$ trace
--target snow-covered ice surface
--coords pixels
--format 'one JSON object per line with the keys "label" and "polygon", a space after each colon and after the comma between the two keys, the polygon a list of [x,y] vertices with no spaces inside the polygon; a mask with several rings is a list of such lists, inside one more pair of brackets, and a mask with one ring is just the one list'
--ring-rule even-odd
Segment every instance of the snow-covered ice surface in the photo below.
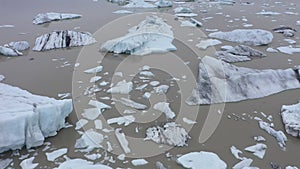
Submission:
{"label": "snow-covered ice surface", "polygon": [[28,148],[39,146],[43,144],[45,137],[53,136],[57,134],[57,131],[65,126],[65,118],[73,111],[72,102],[70,99],[62,100],[56,100],[52,98],[32,94],[25,90],[2,83],[0,83],[0,129],[0,135],[4,137],[0,137],[0,152],[2,152],[11,149],[21,149],[24,145]]}
{"label": "snow-covered ice surface", "polygon": [[112,169],[111,167],[101,164],[94,164],[93,162],[81,159],[77,158],[79,159],[69,159],[59,165],[59,167],[53,169]]}
{"label": "snow-covered ice surface", "polygon": [[224,51],[217,51],[215,54],[218,59],[231,63],[236,62],[248,61],[252,59],[252,57],[257,57],[259,58],[266,57],[266,55],[258,50],[252,48],[248,46],[243,45],[239,45],[232,48],[228,49]]}
{"label": "snow-covered ice surface", "polygon": [[47,153],[46,154],[48,162],[49,161],[53,161],[57,158],[67,153],[68,149],[66,148],[62,148],[57,150]]}
{"label": "snow-covered ice surface", "polygon": [[237,29],[232,31],[226,32],[218,32],[210,33],[208,36],[212,38],[216,38],[232,42],[241,43],[248,45],[252,45],[257,46],[270,44],[272,42],[273,36],[271,32],[265,30],[259,29]]}
{"label": "snow-covered ice surface", "polygon": [[100,51],[107,51],[117,53],[123,53],[137,55],[145,55],[153,53],[162,53],[176,50],[176,47],[172,43],[174,38],[173,33],[170,26],[166,23],[165,23],[163,19],[156,16],[148,16],[147,18],[136,26],[129,29],[128,31],[129,33],[122,37],[110,40],[101,45]]}
{"label": "snow-covered ice surface", "polygon": [[291,135],[295,137],[300,137],[300,103],[296,103],[298,104],[290,105],[283,105],[281,109],[281,115],[283,123],[284,123],[286,132]]}
{"label": "snow-covered ice surface", "polygon": [[79,18],[82,16],[78,14],[64,13],[48,12],[50,13],[40,13],[35,16],[33,20],[33,23],[39,25],[37,24],[41,24],[53,21],[63,20],[70,19]]}
{"label": "snow-covered ice surface", "polygon": [[165,144],[173,146],[179,146],[177,147],[187,146],[187,142],[190,137],[184,128],[181,127],[177,124],[173,122],[169,122],[171,123],[166,123],[163,127],[157,126],[148,128],[146,131],[146,136],[145,140],[151,140],[159,144]]}
{"label": "snow-covered ice surface", "polygon": [[267,147],[266,145],[261,143],[257,143],[256,145],[250,146],[246,148],[245,149],[245,150],[253,153],[253,155],[257,156],[258,158],[263,159],[264,156],[266,151]]}
{"label": "snow-covered ice surface", "polygon": [[184,168],[193,169],[225,169],[227,168],[227,164],[222,160],[221,160],[217,154],[210,152],[200,151],[202,152],[191,152],[182,156],[177,159],[177,163],[181,164]]}
{"label": "snow-covered ice surface", "polygon": [[42,35],[37,38],[36,37],[35,45],[33,49],[35,51],[41,51],[55,49],[70,47],[75,47],[93,44],[94,43],[96,43],[96,41],[89,32],[79,32],[68,30],[64,30],[62,31],[55,31],[51,33]]}
{"label": "snow-covered ice surface", "polygon": [[192,96],[185,101],[190,105],[203,104],[207,104],[229,102],[234,102],[243,100],[259,98],[271,95],[285,90],[292,89],[300,88],[300,84],[297,78],[297,74],[292,68],[283,70],[279,69],[275,70],[269,69],[261,70],[242,67],[238,67],[233,65],[216,59],[208,56],[205,56],[201,61],[199,65],[198,85],[197,85],[196,89],[192,92]]}

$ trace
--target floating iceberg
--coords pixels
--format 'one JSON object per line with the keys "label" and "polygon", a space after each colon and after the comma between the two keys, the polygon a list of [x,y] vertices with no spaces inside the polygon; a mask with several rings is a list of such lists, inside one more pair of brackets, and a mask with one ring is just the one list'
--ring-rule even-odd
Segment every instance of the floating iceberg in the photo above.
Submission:
{"label": "floating iceberg", "polygon": [[232,48],[228,49],[224,51],[217,51],[215,54],[218,59],[231,63],[233,62],[237,62],[248,61],[252,59],[252,57],[258,57],[260,58],[265,57],[267,56],[263,53],[259,51],[248,46],[243,45],[239,45]]}
{"label": "floating iceberg", "polygon": [[265,30],[259,29],[238,29],[228,32],[217,32],[211,33],[210,32],[209,37],[214,38],[222,39],[227,41],[239,43],[243,43],[247,45],[255,45],[253,46],[265,45],[269,44],[272,42],[273,36],[271,32]]}
{"label": "floating iceberg", "polygon": [[200,151],[202,152],[191,152],[182,156],[177,159],[177,163],[181,164],[184,168],[193,169],[225,169],[227,168],[227,164],[222,160],[221,160],[217,154],[210,152]]}
{"label": "floating iceberg", "polygon": [[248,159],[246,158],[244,159],[238,163],[233,166],[232,169],[256,169],[249,166],[252,164],[253,160],[252,159]]}
{"label": "floating iceberg", "polygon": [[122,125],[127,126],[135,121],[135,117],[131,115],[127,115],[127,116],[118,117],[109,119],[107,121],[108,124],[112,124],[117,123],[118,125]]}
{"label": "floating iceberg", "polygon": [[284,143],[287,141],[287,137],[286,136],[281,130],[277,131],[271,127],[271,125],[265,122],[261,121],[259,121],[259,126],[262,130],[266,130],[265,131],[276,139],[280,147],[284,148],[286,144]]}
{"label": "floating iceberg", "polygon": [[173,5],[172,1],[160,0],[154,4],[159,8],[161,8],[172,7]]}
{"label": "floating iceberg", "polygon": [[281,26],[281,27],[273,29],[274,32],[278,33],[282,33],[284,36],[289,37],[293,37],[295,35],[296,31],[296,30],[290,27],[286,26]]}
{"label": "floating iceberg", "polygon": [[160,18],[156,16],[148,16],[147,18],[136,26],[129,29],[129,33],[122,37],[107,41],[101,46],[100,50],[105,51],[117,53],[123,53],[137,55],[145,55],[153,53],[162,53],[176,50],[176,47],[172,44],[173,38],[174,40],[173,33],[171,27],[167,24]]}
{"label": "floating iceberg", "polygon": [[198,84],[196,88],[192,93],[191,97],[187,99],[187,103],[191,105],[202,104],[208,104],[230,102],[235,102],[243,100],[259,98],[271,95],[285,90],[292,89],[300,88],[300,85],[298,77],[298,70],[288,69],[283,70],[279,69],[275,70],[269,69],[261,70],[242,67],[238,67],[233,65],[216,59],[208,56],[205,56],[201,61],[199,67]]}
{"label": "floating iceberg", "polygon": [[170,109],[169,104],[170,103],[162,102],[158,102],[160,103],[156,103],[153,107],[153,109],[160,111],[164,113],[167,119],[172,119],[176,116],[174,112]]}
{"label": "floating iceberg", "polygon": [[49,153],[46,153],[47,159],[49,161],[53,161],[59,157],[67,153],[68,149],[66,148],[62,148],[60,149],[59,149]]}
{"label": "floating iceberg", "polygon": [[17,50],[12,49],[7,47],[0,46],[0,55],[9,56],[22,56],[23,54]]}
{"label": "floating iceberg", "polygon": [[63,30],[65,31],[57,31],[47,34],[40,36],[36,39],[34,48],[32,49],[35,51],[41,51],[54,49],[70,47],[74,47],[88,45],[95,43],[96,41],[89,32],[79,32],[67,30]]}
{"label": "floating iceberg", "polygon": [[73,111],[72,102],[70,99],[62,100],[57,100],[43,96],[34,95],[25,90],[5,84],[0,83],[0,129],[0,153],[11,149],[13,150],[22,148],[24,145],[28,148],[39,146],[43,144],[45,137],[53,136],[57,134],[57,131],[65,126],[65,118]]}
{"label": "floating iceberg", "polygon": [[292,55],[294,53],[300,53],[300,48],[295,48],[291,46],[284,46],[276,48],[281,52],[285,54],[289,54]]}
{"label": "floating iceberg", "polygon": [[135,101],[125,98],[121,98],[120,100],[115,99],[113,100],[118,101],[126,106],[139,110],[143,110],[147,108],[147,106],[143,104],[135,102]]}
{"label": "floating iceberg", "polygon": [[245,148],[245,150],[254,153],[252,154],[258,157],[258,158],[263,159],[264,156],[266,151],[267,146],[266,145],[261,143],[256,143],[258,144]]}
{"label": "floating iceberg", "polygon": [[10,42],[8,45],[10,48],[18,51],[23,51],[29,49],[30,47],[29,43],[26,41],[19,41],[15,42]]}
{"label": "floating iceberg", "polygon": [[286,132],[291,135],[295,137],[300,137],[300,103],[296,103],[298,104],[290,105],[283,105],[281,109],[281,115],[283,122],[284,123]]}
{"label": "floating iceberg", "polygon": [[167,123],[162,127],[158,126],[154,127],[151,127],[146,130],[146,138],[143,140],[151,140],[159,144],[166,144],[172,146],[176,146],[180,147],[187,146],[187,143],[186,143],[190,137],[184,128],[181,127],[173,122],[169,122],[171,123]]}
{"label": "floating iceberg", "polygon": [[20,164],[21,168],[24,169],[32,169],[36,168],[39,164],[40,163],[33,163],[33,159],[34,161],[35,157],[30,157],[30,158],[23,160]]}
{"label": "floating iceberg", "polygon": [[196,45],[198,48],[199,48],[204,50],[211,46],[213,46],[221,44],[222,42],[218,40],[214,39],[209,39],[205,40],[199,41],[201,42]]}
{"label": "floating iceberg", "polygon": [[137,166],[139,166],[149,164],[147,163],[149,162],[144,159],[136,159],[131,161],[132,165]]}
{"label": "floating iceberg", "polygon": [[82,16],[78,14],[62,13],[48,12],[50,13],[41,13],[37,14],[33,20],[33,23],[38,25],[39,24],[47,23],[48,22],[61,20],[70,19],[79,18]]}
{"label": "floating iceberg", "polygon": [[95,131],[92,130],[94,129],[90,129],[83,133],[83,134],[80,138],[76,140],[75,147],[75,148],[80,149],[81,152],[89,152],[96,148],[100,148],[102,147],[101,145],[102,141],[103,143],[104,137],[102,134]]}

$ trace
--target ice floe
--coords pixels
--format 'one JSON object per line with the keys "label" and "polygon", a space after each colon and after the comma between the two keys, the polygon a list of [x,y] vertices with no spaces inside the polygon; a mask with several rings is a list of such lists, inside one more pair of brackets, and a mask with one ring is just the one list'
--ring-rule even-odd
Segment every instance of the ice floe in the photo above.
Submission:
{"label": "ice floe", "polygon": [[300,103],[296,103],[298,104],[290,105],[283,105],[281,109],[281,115],[283,123],[284,123],[286,132],[291,135],[295,137],[300,137]]}
{"label": "ice floe", "polygon": [[132,11],[124,10],[119,10],[112,12],[115,14],[132,14],[133,12]]}
{"label": "ice floe", "polygon": [[176,50],[176,47],[172,44],[173,38],[174,40],[172,29],[171,31],[171,26],[164,22],[163,19],[156,16],[148,16],[147,18],[136,26],[129,29],[129,33],[122,37],[107,41],[101,46],[100,51],[107,51],[117,53],[124,53],[136,55],[145,55],[153,53],[161,53]]}
{"label": "ice floe", "polygon": [[135,102],[135,101],[125,98],[121,98],[120,100],[116,99],[113,100],[118,101],[126,106],[139,110],[143,110],[147,108],[147,106],[143,104]]}
{"label": "ice floe", "polygon": [[199,41],[201,42],[196,45],[198,48],[199,48],[204,50],[211,46],[213,46],[217,45],[222,44],[222,42],[218,40],[214,39],[209,39],[205,40]]}
{"label": "ice floe", "polygon": [[117,123],[118,125],[122,125],[127,126],[135,121],[135,117],[131,115],[127,115],[127,116],[118,117],[109,119],[107,121],[108,124],[112,124]]}
{"label": "ice floe", "polygon": [[116,130],[115,128],[115,135],[119,142],[122,148],[126,154],[131,152],[130,148],[129,147],[129,143],[127,139],[126,138],[125,134],[123,133],[121,128],[117,128]]}
{"label": "ice floe", "polygon": [[81,152],[89,152],[96,148],[100,148],[102,147],[101,143],[103,142],[104,138],[102,134],[95,131],[91,129],[90,129],[86,131],[85,131],[80,138],[76,140],[75,147],[75,148],[80,149]]}
{"label": "ice floe", "polygon": [[271,127],[271,125],[265,122],[261,121],[259,121],[259,127],[275,138],[280,146],[280,147],[284,148],[286,144],[287,138],[285,134],[281,130],[277,131]]}
{"label": "ice floe", "polygon": [[65,118],[73,111],[72,102],[70,99],[62,100],[56,100],[52,98],[32,94],[25,90],[15,87],[6,84],[0,83],[0,120],[0,129],[1,127],[0,135],[4,137],[0,137],[0,152],[2,152],[11,149],[20,149],[25,145],[28,149],[34,147],[42,145],[45,137],[53,136],[57,134],[57,131],[65,126]]}
{"label": "ice floe", "polygon": [[101,72],[103,70],[103,66],[99,65],[101,66],[96,66],[96,67],[85,70],[84,73],[91,74],[93,74]]}
{"label": "ice floe", "polygon": [[242,153],[242,151],[238,149],[234,146],[231,146],[230,150],[234,157],[239,160],[243,160],[247,158],[244,157],[240,157],[240,156]]}
{"label": "ice floe", "polygon": [[233,166],[232,169],[253,169],[255,168],[251,168],[250,165],[252,164],[253,160],[252,159],[248,159],[246,158],[244,159],[238,163]]}
{"label": "ice floe", "polygon": [[21,56],[24,55],[20,52],[16,50],[12,49],[8,47],[0,46],[0,55],[9,56]]}
{"label": "ice floe", "polygon": [[146,131],[146,136],[145,140],[151,140],[159,144],[165,144],[173,146],[179,146],[177,147],[187,146],[187,142],[190,137],[184,128],[181,127],[177,124],[173,122],[169,122],[171,123],[166,123],[163,127],[157,126],[148,128]]}
{"label": "ice floe", "polygon": [[79,159],[69,159],[59,165],[59,167],[53,169],[84,169],[82,168],[89,169],[113,169],[110,167],[102,164],[96,163],[98,164],[94,164],[93,162],[81,159],[77,158]]}
{"label": "ice floe", "polygon": [[300,84],[299,82],[297,73],[291,68],[283,70],[279,69],[274,70],[270,69],[261,70],[235,66],[231,64],[224,62],[208,56],[205,56],[201,61],[199,66],[198,84],[196,88],[192,93],[192,97],[188,98],[186,102],[191,105],[200,104],[207,104],[227,102],[234,102],[243,100],[259,98],[267,96],[286,90],[291,89],[300,88]]}
{"label": "ice floe", "polygon": [[30,48],[30,44],[26,41],[19,41],[15,42],[11,42],[8,44],[9,48],[19,51],[22,51],[26,50]]}
{"label": "ice floe", "polygon": [[169,86],[167,85],[159,85],[161,86],[154,87],[154,91],[158,94],[162,94],[167,93],[167,92],[169,88]]}
{"label": "ice floe", "polygon": [[162,0],[157,0],[159,1],[154,4],[159,8],[173,7],[171,6],[173,6],[173,2],[172,1]]}
{"label": "ice floe", "polygon": [[170,103],[162,102],[158,102],[160,103],[156,103],[153,107],[153,109],[160,111],[164,113],[167,119],[172,119],[176,116],[174,112],[170,109],[169,104]]}
{"label": "ice floe", "polygon": [[257,57],[259,58],[266,57],[266,55],[258,50],[252,48],[248,46],[243,45],[239,45],[232,48],[228,49],[224,51],[217,51],[215,54],[218,59],[231,63],[236,62],[248,61],[252,59],[252,57]]}
{"label": "ice floe", "polygon": [[55,49],[70,47],[75,47],[93,44],[94,43],[96,43],[96,41],[89,32],[79,32],[68,30],[64,30],[62,31],[55,31],[51,33],[42,35],[37,38],[36,37],[35,45],[33,49],[35,51],[41,51]]}
{"label": "ice floe", "polygon": [[119,94],[127,94],[131,92],[133,88],[133,83],[131,82],[126,82],[126,80],[125,80],[118,82],[115,86],[107,90],[107,93],[110,93],[114,94],[118,93]]}
{"label": "ice floe", "polygon": [[156,8],[157,6],[150,3],[146,2],[143,0],[130,0],[129,3],[123,6],[125,8]]}
{"label": "ice floe", "polygon": [[136,159],[131,161],[132,165],[136,166],[140,166],[148,164],[148,160],[147,162],[145,159]]}
{"label": "ice floe", "polygon": [[222,160],[221,160],[217,154],[210,152],[200,151],[202,152],[191,152],[182,156],[177,159],[177,163],[181,164],[184,168],[193,169],[225,169],[227,168],[227,164]]}
{"label": "ice floe", "polygon": [[258,12],[256,14],[260,15],[271,16],[278,15],[282,14],[278,12],[268,11],[262,10],[264,11]]}
{"label": "ice floe", "polygon": [[60,13],[50,12],[48,13],[41,13],[37,14],[33,20],[33,23],[36,24],[41,24],[53,21],[69,19],[79,18],[82,16],[78,14],[64,13]]}
{"label": "ice floe", "polygon": [[286,54],[290,54],[291,55],[295,53],[300,53],[300,48],[295,48],[291,46],[284,46],[276,48],[282,53]]}
{"label": "ice floe", "polygon": [[232,42],[241,43],[243,43],[247,45],[255,45],[253,46],[265,45],[269,44],[272,42],[273,36],[271,32],[265,30],[259,29],[237,29],[232,31],[226,32],[218,32],[210,33],[208,36],[212,38],[216,38],[221,39]]}
{"label": "ice floe", "polygon": [[286,26],[281,26],[281,27],[273,29],[274,32],[278,33],[282,33],[284,36],[289,37],[293,37],[295,35],[296,31],[296,30],[290,27]]}
{"label": "ice floe", "polygon": [[46,153],[47,159],[49,161],[53,161],[59,157],[67,153],[68,149],[66,148],[62,148],[57,150],[56,150],[49,153]]}
{"label": "ice floe", "polygon": [[79,130],[80,129],[88,123],[88,120],[84,119],[80,119],[80,120],[76,122],[76,125],[75,130]]}
{"label": "ice floe", "polygon": [[39,164],[40,163],[33,163],[33,159],[34,161],[35,157],[30,157],[30,158],[23,160],[20,164],[21,168],[24,169],[32,169],[36,168]]}
{"label": "ice floe", "polygon": [[267,147],[265,144],[261,143],[257,143],[256,145],[250,146],[246,148],[245,149],[245,150],[253,153],[253,155],[257,156],[258,158],[263,159],[264,156],[266,151]]}
{"label": "ice floe", "polygon": [[0,168],[3,169],[7,168],[13,161],[12,159],[8,158],[6,159],[1,159],[0,162]]}

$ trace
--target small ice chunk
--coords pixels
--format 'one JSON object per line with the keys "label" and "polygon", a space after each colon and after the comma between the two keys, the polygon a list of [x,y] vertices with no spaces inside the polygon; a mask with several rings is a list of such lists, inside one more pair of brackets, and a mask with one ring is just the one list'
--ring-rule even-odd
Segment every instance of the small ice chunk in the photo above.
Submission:
{"label": "small ice chunk", "polygon": [[130,0],[130,2],[128,4],[123,6],[125,8],[156,8],[157,6],[150,3],[146,2],[143,0]]}
{"label": "small ice chunk", "polygon": [[103,122],[99,119],[98,119],[94,121],[95,129],[99,129],[99,130],[103,128],[102,123]]}
{"label": "small ice chunk", "polygon": [[160,103],[156,103],[153,107],[154,109],[160,111],[164,113],[167,119],[172,119],[176,116],[174,112],[170,109],[169,104],[170,103],[162,102],[158,102]]}
{"label": "small ice chunk", "polygon": [[280,147],[284,148],[282,147],[285,147],[286,144],[284,143],[287,141],[287,137],[286,136],[283,132],[279,130],[280,131],[277,131],[270,126],[271,125],[267,123],[262,121],[259,121],[259,127],[264,130],[269,134],[275,138],[280,146]]}
{"label": "small ice chunk", "polygon": [[109,82],[103,81],[98,84],[101,86],[105,86],[109,84]]}
{"label": "small ice chunk", "polygon": [[32,169],[36,168],[39,164],[40,163],[33,163],[33,161],[35,158],[36,157],[32,157],[27,159],[26,159],[21,162],[20,165],[22,169]]}
{"label": "small ice chunk", "polygon": [[88,159],[93,161],[98,159],[101,158],[102,155],[98,153],[94,154],[89,154],[91,155],[85,154],[84,156]]}
{"label": "small ice chunk", "polygon": [[167,92],[169,88],[169,86],[167,85],[161,85],[157,87],[154,87],[155,92],[158,94],[162,94],[167,93]]}
{"label": "small ice chunk", "polygon": [[147,108],[147,106],[143,104],[138,103],[132,100],[125,98],[121,98],[121,100],[115,100],[118,101],[127,106],[130,107],[140,110],[143,110]]}
{"label": "small ice chunk", "polygon": [[298,169],[298,167],[294,166],[288,166],[284,169]]}
{"label": "small ice chunk", "polygon": [[264,11],[258,12],[255,14],[268,16],[276,15],[280,15],[281,13],[269,11],[266,11],[262,10]]}
{"label": "small ice chunk", "polygon": [[238,163],[234,165],[232,169],[251,169],[250,165],[252,164],[253,160],[252,159],[248,159],[246,158],[244,159]]}
{"label": "small ice chunk", "polygon": [[49,153],[46,153],[47,159],[49,161],[53,161],[59,157],[67,153],[68,149],[66,148],[62,148],[60,149],[59,149]]}
{"label": "small ice chunk", "polygon": [[138,74],[148,77],[154,77],[154,74],[152,72],[148,71],[142,71]]}
{"label": "small ice chunk", "polygon": [[79,130],[80,129],[88,123],[88,120],[84,119],[80,119],[80,120],[76,122],[76,125],[75,130]]}
{"label": "small ice chunk", "polygon": [[279,52],[275,49],[270,47],[265,50],[268,52],[272,53],[276,53]]}
{"label": "small ice chunk", "polygon": [[155,86],[154,87],[159,85],[161,83],[158,81],[151,81],[150,84],[151,86]]}
{"label": "small ice chunk", "polygon": [[191,138],[190,137],[184,128],[181,127],[177,124],[173,122],[169,122],[171,123],[166,123],[163,127],[157,126],[148,128],[146,131],[146,138],[143,140],[151,140],[159,144],[165,144],[173,146],[184,147],[182,146],[187,146],[187,140]]}
{"label": "small ice chunk", "polygon": [[151,93],[147,92],[146,91],[143,95],[143,98],[148,99],[151,97]]}
{"label": "small ice chunk", "polygon": [[283,123],[284,123],[286,132],[291,135],[295,137],[300,137],[300,103],[296,103],[298,104],[290,105],[283,105],[281,109],[281,115]]}
{"label": "small ice chunk", "polygon": [[92,164],[94,163],[86,160],[80,159],[69,159],[59,165],[59,167],[53,169],[113,169],[110,167],[102,164],[96,163],[98,164]]}
{"label": "small ice chunk", "polygon": [[136,90],[143,90],[146,86],[147,88],[148,84],[144,84],[142,85],[141,85],[137,87],[136,86]]}
{"label": "small ice chunk", "polygon": [[100,109],[96,108],[90,108],[88,109],[84,109],[84,112],[82,114],[83,117],[88,119],[89,120],[94,120],[102,113]]}
{"label": "small ice chunk", "polygon": [[159,8],[163,8],[172,7],[173,6],[173,2],[172,1],[162,0],[157,0],[159,1],[154,4]]}
{"label": "small ice chunk", "polygon": [[245,148],[245,150],[251,152],[256,156],[261,159],[263,159],[264,156],[266,151],[267,147],[265,144],[261,143],[256,143],[258,144]]}
{"label": "small ice chunk", "polygon": [[221,160],[217,154],[210,152],[200,151],[202,152],[191,152],[182,156],[177,159],[177,163],[181,164],[184,168],[193,169],[225,169],[227,168],[227,164],[222,160]]}
{"label": "small ice chunk", "polygon": [[90,79],[90,83],[94,83],[102,79],[102,77],[100,76],[95,76]]}
{"label": "small ice chunk", "polygon": [[162,162],[158,161],[156,163],[156,169],[167,169]]}
{"label": "small ice chunk", "polygon": [[254,139],[256,142],[265,142],[267,140],[262,136],[255,136]]}
{"label": "small ice chunk", "polygon": [[115,71],[114,76],[123,77],[123,72],[116,72]]}
{"label": "small ice chunk", "polygon": [[276,48],[281,52],[285,54],[290,54],[291,55],[295,53],[300,53],[300,48],[295,48],[291,46],[284,46]]}
{"label": "small ice chunk", "polygon": [[76,140],[75,147],[75,148],[82,149],[79,151],[85,152],[89,152],[96,148],[101,148],[102,146],[100,145],[103,141],[104,138],[102,134],[97,132],[93,131],[93,129],[90,129],[83,133],[83,134],[80,138]]}
{"label": "small ice chunk", "polygon": [[119,128],[116,128],[115,131],[116,138],[117,138],[121,146],[125,153],[126,154],[131,152],[131,149],[130,151],[128,140],[126,138],[125,134],[122,132],[120,131],[123,129]]}
{"label": "small ice chunk", "polygon": [[121,154],[117,156],[118,159],[122,161],[124,161],[126,156],[125,154]]}
{"label": "small ice chunk", "polygon": [[145,64],[142,68],[143,71],[149,71],[150,70],[150,66],[146,65]]}
{"label": "small ice chunk", "polygon": [[99,66],[85,70],[84,73],[91,74],[99,73],[100,72],[103,70],[103,66],[99,65],[101,66]]}
{"label": "small ice chunk", "polygon": [[117,94],[115,93],[122,94],[127,94],[131,92],[133,87],[133,83],[131,82],[126,82],[126,80],[125,80],[118,82],[115,86],[107,90],[107,93],[112,93],[115,94],[113,93]]}
{"label": "small ice chunk", "polygon": [[94,106],[100,110],[102,111],[104,109],[109,109],[112,107],[110,106],[109,106],[103,103],[96,100],[90,100],[88,104],[92,106]]}
{"label": "small ice chunk", "polygon": [[118,125],[122,125],[127,126],[135,121],[135,117],[131,115],[127,115],[127,116],[120,117],[108,119],[107,122],[108,124],[112,124],[117,123]]}
{"label": "small ice chunk", "polygon": [[190,125],[194,124],[198,123],[197,122],[189,119],[185,117],[183,117],[183,122],[187,123],[185,124],[190,124]]}
{"label": "small ice chunk", "polygon": [[5,76],[4,75],[0,75],[0,82],[4,80],[5,78]]}
{"label": "small ice chunk", "polygon": [[13,159],[8,158],[6,159],[1,159],[0,162],[0,168],[3,169],[7,168],[11,163],[12,161],[13,163]]}
{"label": "small ice chunk", "polygon": [[149,162],[144,159],[136,159],[131,161],[132,165],[137,166],[139,166],[149,164],[147,163]]}
{"label": "small ice chunk", "polygon": [[204,50],[211,46],[213,46],[217,45],[222,44],[222,42],[218,40],[214,39],[209,39],[205,40],[199,41],[201,42],[196,45],[198,48],[199,48]]}
{"label": "small ice chunk", "polygon": [[242,154],[242,151],[238,149],[234,146],[231,146],[230,150],[234,157],[239,160],[243,160],[246,158],[244,157],[240,157],[240,154]]}
{"label": "small ice chunk", "polygon": [[112,12],[115,14],[132,14],[133,12],[132,11],[124,10],[119,10]]}

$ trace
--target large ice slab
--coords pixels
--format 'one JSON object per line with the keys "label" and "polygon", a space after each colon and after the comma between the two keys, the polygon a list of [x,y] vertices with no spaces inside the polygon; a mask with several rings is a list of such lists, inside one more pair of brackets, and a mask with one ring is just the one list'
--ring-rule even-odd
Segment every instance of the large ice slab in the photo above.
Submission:
{"label": "large ice slab", "polygon": [[53,136],[57,134],[57,131],[65,126],[65,118],[73,111],[72,102],[70,99],[62,100],[56,100],[52,98],[32,94],[25,90],[15,87],[6,84],[0,83],[0,129],[0,153],[11,149],[13,150],[22,148],[24,145],[29,148],[42,145],[45,137]]}
{"label": "large ice slab", "polygon": [[208,104],[228,102],[235,102],[243,100],[259,98],[271,95],[285,90],[292,89],[300,88],[300,85],[298,77],[298,70],[294,70],[290,68],[285,70],[279,69],[274,70],[272,69],[267,69],[261,70],[235,66],[231,64],[224,62],[208,56],[205,56],[201,61],[199,67],[198,84],[196,88],[192,93],[191,97],[187,99],[187,103],[191,105],[202,104]]}
{"label": "large ice slab", "polygon": [[273,34],[270,32],[265,30],[259,29],[237,29],[232,31],[226,32],[217,32],[211,33],[210,32],[209,37],[214,38],[216,38],[232,42],[241,43],[248,45],[252,45],[257,46],[262,45],[266,45],[271,43],[273,38]]}
{"label": "large ice slab", "polygon": [[70,19],[79,18],[82,16],[78,14],[64,13],[48,12],[50,13],[41,13],[37,14],[33,20],[33,23],[39,25],[37,24],[41,24],[53,21],[63,20]]}
{"label": "large ice slab", "polygon": [[177,159],[177,163],[181,164],[184,168],[193,169],[225,169],[227,168],[227,164],[222,160],[221,160],[217,154],[210,152],[200,151],[202,152],[191,152],[182,156]]}
{"label": "large ice slab", "polygon": [[290,105],[283,105],[281,109],[281,115],[283,122],[284,123],[286,132],[291,135],[295,137],[300,137],[300,103],[296,103],[298,104]]}
{"label": "large ice slab", "polygon": [[95,43],[96,41],[89,32],[79,32],[68,30],[63,30],[61,31],[55,31],[51,33],[42,35],[37,38],[35,42],[35,45],[33,49],[35,51],[41,51],[55,49],[70,47],[76,47],[80,46],[89,45]]}
{"label": "large ice slab", "polygon": [[123,53],[137,55],[145,55],[153,53],[162,53],[176,50],[176,47],[172,43],[174,38],[173,33],[170,26],[166,23],[165,23],[163,19],[156,16],[148,16],[147,18],[136,26],[129,29],[129,33],[122,37],[107,41],[101,46],[100,51],[106,51],[116,53]]}

